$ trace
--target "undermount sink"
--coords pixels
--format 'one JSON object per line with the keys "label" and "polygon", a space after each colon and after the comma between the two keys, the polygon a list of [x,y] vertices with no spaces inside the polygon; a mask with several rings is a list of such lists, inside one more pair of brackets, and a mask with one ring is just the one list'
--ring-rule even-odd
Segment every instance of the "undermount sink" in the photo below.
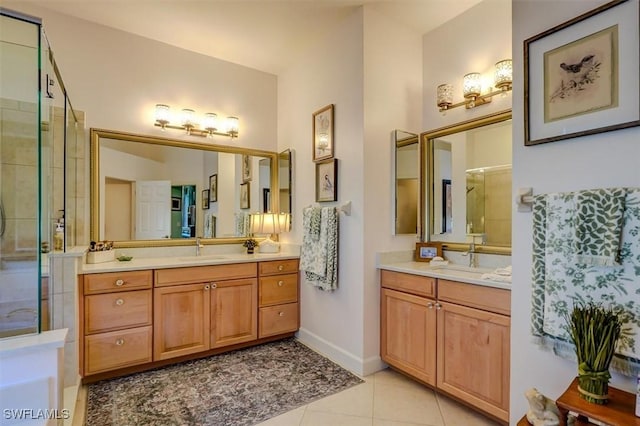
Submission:
{"label": "undermount sink", "polygon": [[192,255],[194,256],[179,257],[178,260],[183,261],[190,261],[188,262],[195,261],[218,260],[227,259],[227,257],[223,255]]}
{"label": "undermount sink", "polygon": [[463,277],[467,278],[480,279],[483,274],[489,272],[488,270],[481,268],[476,268],[468,267],[460,265],[448,265],[444,266],[439,266],[432,269],[443,274],[449,275],[457,277]]}

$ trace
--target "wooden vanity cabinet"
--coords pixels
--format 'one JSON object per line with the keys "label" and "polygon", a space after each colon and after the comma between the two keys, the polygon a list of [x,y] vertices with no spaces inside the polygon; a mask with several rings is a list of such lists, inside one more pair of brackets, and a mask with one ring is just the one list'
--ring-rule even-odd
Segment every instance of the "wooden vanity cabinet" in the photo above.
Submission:
{"label": "wooden vanity cabinet", "polygon": [[510,291],[439,279],[438,284],[438,296],[439,302],[437,336],[437,387],[453,396],[461,399],[503,421],[509,420],[510,359]]}
{"label": "wooden vanity cabinet", "polygon": [[81,374],[84,376],[145,363],[152,361],[152,271],[130,271],[125,272],[84,275],[81,281],[80,316],[80,334],[82,341],[80,345]]}
{"label": "wooden vanity cabinet", "polygon": [[387,363],[413,376],[426,384],[435,386],[436,382],[436,312],[433,308],[435,303],[434,299],[417,296],[389,289],[383,287],[381,297],[381,358]]}
{"label": "wooden vanity cabinet", "polygon": [[210,343],[210,283],[196,283],[162,287],[154,289],[154,353],[153,357],[156,361],[199,352],[209,349]]}
{"label": "wooden vanity cabinet", "polygon": [[80,333],[82,340],[79,357],[81,375],[85,383],[166,365],[176,362],[206,356],[291,336],[299,327],[299,301],[298,259],[270,261],[88,274],[82,275],[80,281]]}
{"label": "wooden vanity cabinet", "polygon": [[[242,263],[236,264],[165,269],[155,270],[154,307],[154,361],[163,360],[257,339],[257,263]],[[224,279],[230,277],[238,279]]]}
{"label": "wooden vanity cabinet", "polygon": [[211,313],[211,349],[256,340],[258,336],[257,316],[258,296],[258,287],[256,278],[213,282],[210,293]]}
{"label": "wooden vanity cabinet", "polygon": [[427,277],[406,274],[383,270],[381,274],[381,358],[389,364],[427,384],[435,386],[436,382],[436,338],[435,279]]}
{"label": "wooden vanity cabinet", "polygon": [[298,296],[299,290],[298,259],[263,262],[259,263],[259,338],[268,337],[295,331],[299,328],[299,309]]}
{"label": "wooden vanity cabinet", "polygon": [[501,289],[390,271],[381,270],[381,358],[390,365],[505,422],[509,420],[510,316],[510,291]]}

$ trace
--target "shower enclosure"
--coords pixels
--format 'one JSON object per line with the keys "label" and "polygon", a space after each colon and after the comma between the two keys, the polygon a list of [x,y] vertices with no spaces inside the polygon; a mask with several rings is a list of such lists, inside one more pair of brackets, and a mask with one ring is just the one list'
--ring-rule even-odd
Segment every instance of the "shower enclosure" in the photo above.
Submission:
{"label": "shower enclosure", "polygon": [[78,232],[71,225],[77,223],[78,190],[79,184],[77,180],[78,163],[75,154],[84,137],[68,98],[51,50],[39,19],[0,8],[0,338],[40,332],[51,328],[51,293],[48,287],[49,254],[63,251],[75,244]]}

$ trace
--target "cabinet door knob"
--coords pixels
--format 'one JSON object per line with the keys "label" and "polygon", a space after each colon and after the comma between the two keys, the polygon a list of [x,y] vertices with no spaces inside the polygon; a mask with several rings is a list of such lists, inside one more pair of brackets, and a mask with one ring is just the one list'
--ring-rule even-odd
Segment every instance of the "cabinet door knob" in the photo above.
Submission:
{"label": "cabinet door knob", "polygon": [[284,266],[283,265],[279,265],[278,267],[278,271],[282,271],[284,268]]}
{"label": "cabinet door knob", "polygon": [[427,308],[429,309],[433,309],[434,305],[433,302],[428,302],[427,304]]}
{"label": "cabinet door knob", "polygon": [[208,283],[207,285],[205,285],[204,289],[205,291],[210,290],[210,286],[211,287]]}
{"label": "cabinet door knob", "polygon": [[282,287],[284,283],[281,279],[278,283],[278,286],[281,287]]}
{"label": "cabinet door knob", "polygon": [[117,286],[121,286],[124,285],[124,280],[122,279],[118,279],[115,281],[115,285]]}
{"label": "cabinet door knob", "polygon": [[217,284],[216,283],[212,283],[211,286],[212,289],[216,289],[217,288]]}
{"label": "cabinet door knob", "polygon": [[124,304],[124,300],[122,298],[118,298],[115,303],[117,304],[115,305],[122,306]]}
{"label": "cabinet door knob", "polygon": [[439,303],[436,303],[435,306],[436,310],[440,310],[442,307],[443,306]]}
{"label": "cabinet door knob", "polygon": [[279,312],[279,316],[282,317],[284,316],[284,312]]}
{"label": "cabinet door knob", "polygon": [[121,346],[124,345],[125,341],[123,338],[120,338],[116,339],[115,343],[117,346]]}

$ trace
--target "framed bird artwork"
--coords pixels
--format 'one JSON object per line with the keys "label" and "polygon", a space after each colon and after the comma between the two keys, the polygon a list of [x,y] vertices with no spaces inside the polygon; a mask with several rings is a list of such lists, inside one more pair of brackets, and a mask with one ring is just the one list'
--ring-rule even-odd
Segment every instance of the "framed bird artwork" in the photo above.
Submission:
{"label": "framed bird artwork", "polygon": [[638,36],[638,0],[615,0],[526,40],[524,44],[525,98],[525,145],[533,145],[636,126],[640,125],[640,83],[637,77],[640,71]]}
{"label": "framed bird artwork", "polygon": [[338,169],[338,160],[334,158],[334,159],[327,160],[316,163],[316,201],[318,202],[337,201]]}

